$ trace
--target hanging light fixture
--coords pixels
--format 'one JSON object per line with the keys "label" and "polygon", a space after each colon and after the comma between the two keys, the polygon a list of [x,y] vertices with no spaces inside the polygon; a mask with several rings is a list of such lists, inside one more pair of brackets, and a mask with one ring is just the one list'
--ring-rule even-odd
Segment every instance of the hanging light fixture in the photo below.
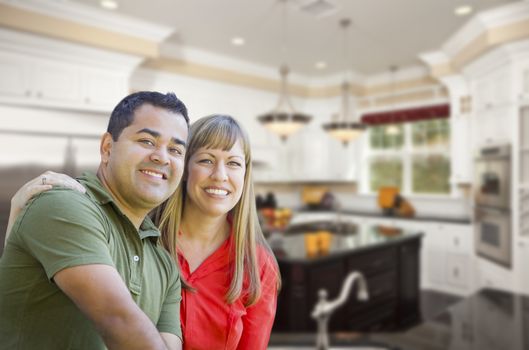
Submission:
{"label": "hanging light fixture", "polygon": [[[341,112],[333,115],[330,123],[323,124],[323,129],[332,137],[342,142],[345,147],[348,143],[358,138],[366,128],[366,125],[360,122],[354,120],[350,106],[350,84],[347,80],[347,73],[341,88],[341,96],[342,100],[341,107]],[[347,18],[340,21],[340,26],[343,30],[344,34],[343,36],[344,48],[344,61],[347,67],[349,61],[347,51],[347,29],[351,23],[350,19]]]}
{"label": "hanging light fixture", "polygon": [[[279,98],[277,106],[271,111],[258,117],[259,122],[265,127],[274,133],[279,135],[284,142],[288,137],[296,132],[305,125],[313,118],[309,115],[295,111],[289,97],[287,78],[289,71],[287,64],[282,64],[280,70],[281,84],[279,94]],[[286,4],[287,0],[280,0],[283,4],[283,55],[285,55],[286,47]],[[285,57],[282,58],[285,62]]]}

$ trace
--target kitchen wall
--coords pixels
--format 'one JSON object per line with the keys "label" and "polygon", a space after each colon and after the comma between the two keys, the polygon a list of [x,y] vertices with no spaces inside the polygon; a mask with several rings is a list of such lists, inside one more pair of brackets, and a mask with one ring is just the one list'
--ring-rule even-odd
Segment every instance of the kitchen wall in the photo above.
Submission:
{"label": "kitchen wall", "polygon": [[86,170],[95,171],[99,162],[99,137],[105,131],[108,119],[107,115],[103,113],[84,112],[0,104],[0,179],[0,241],[0,247],[3,247],[4,235],[8,217],[10,199],[19,187],[32,178],[47,170],[63,172],[73,175],[78,175]]}
{"label": "kitchen wall", "polygon": [[[295,109],[312,114],[313,120],[299,132],[290,137],[285,143],[258,124],[256,117],[272,109],[277,103],[277,93],[248,88],[181,75],[156,71],[149,69],[140,69],[132,76],[131,83],[133,90],[151,89],[161,91],[175,91],[187,104],[192,120],[213,113],[228,113],[238,118],[249,132],[255,156],[260,163],[254,167],[258,193],[264,194],[272,190],[278,196],[278,204],[285,207],[301,208],[301,186],[305,183],[329,183],[347,180],[355,190],[344,189],[341,185],[334,186],[334,192],[344,209],[366,212],[379,212],[375,195],[362,195],[357,193],[356,188],[352,183],[359,180],[362,169],[361,151],[365,141],[365,136],[360,140],[345,147],[339,142],[327,136],[320,125],[331,120],[330,116],[339,109],[339,97],[320,98],[316,99],[292,98]],[[466,218],[470,217],[469,199],[457,193],[457,197],[435,196],[414,196],[411,201],[420,216],[441,216],[457,218]]]}

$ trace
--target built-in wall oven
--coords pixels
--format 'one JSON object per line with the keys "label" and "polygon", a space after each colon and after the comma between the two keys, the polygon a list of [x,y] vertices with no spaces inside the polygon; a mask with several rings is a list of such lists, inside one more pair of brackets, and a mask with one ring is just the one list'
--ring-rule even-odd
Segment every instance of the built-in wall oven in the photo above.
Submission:
{"label": "built-in wall oven", "polygon": [[501,145],[482,148],[475,162],[475,184],[475,245],[477,254],[507,267],[511,266],[512,255],[511,248],[512,243],[511,230],[511,207],[510,203],[511,197],[511,150],[510,145]]}

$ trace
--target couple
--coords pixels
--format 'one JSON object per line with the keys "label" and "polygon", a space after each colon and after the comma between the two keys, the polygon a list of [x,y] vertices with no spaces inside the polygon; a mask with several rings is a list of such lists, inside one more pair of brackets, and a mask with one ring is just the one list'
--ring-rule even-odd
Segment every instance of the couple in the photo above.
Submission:
{"label": "couple", "polygon": [[[76,181],[64,175],[48,172],[24,185],[13,198],[6,246],[0,262],[0,342],[2,349],[115,349],[182,349],[207,349],[266,349],[274,317],[280,279],[277,264],[264,239],[257,220],[251,173],[251,156],[248,136],[234,119],[228,116],[215,115],[199,119],[190,127],[185,105],[173,93],[138,92],[124,98],[112,112],[107,131],[102,138],[100,147],[101,161],[96,175],[86,174]],[[153,222],[148,215],[154,208]]]}

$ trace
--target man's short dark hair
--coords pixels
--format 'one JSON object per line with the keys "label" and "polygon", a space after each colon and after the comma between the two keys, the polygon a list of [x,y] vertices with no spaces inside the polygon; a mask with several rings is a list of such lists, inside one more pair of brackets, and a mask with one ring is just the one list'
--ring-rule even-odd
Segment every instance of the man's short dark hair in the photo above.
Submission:
{"label": "man's short dark hair", "polygon": [[175,94],[171,92],[164,94],[152,91],[140,91],[129,95],[120,101],[114,109],[110,117],[109,123],[106,131],[111,134],[114,141],[117,141],[123,129],[133,123],[135,111],[144,104],[149,104],[153,106],[165,109],[174,113],[182,114],[189,128],[189,119],[187,109],[183,102],[177,98]]}

